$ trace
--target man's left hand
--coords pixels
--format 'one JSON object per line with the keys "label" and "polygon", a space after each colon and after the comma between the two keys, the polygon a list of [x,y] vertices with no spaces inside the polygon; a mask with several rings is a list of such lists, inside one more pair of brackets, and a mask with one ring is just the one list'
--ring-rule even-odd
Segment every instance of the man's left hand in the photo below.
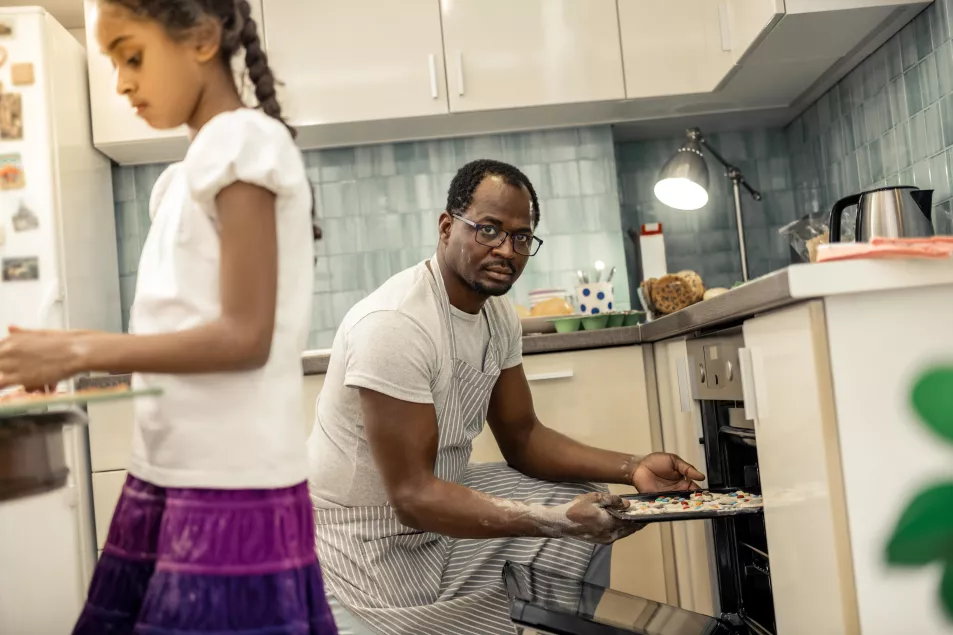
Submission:
{"label": "man's left hand", "polygon": [[705,476],[694,467],[676,455],[658,452],[644,456],[639,462],[632,474],[632,482],[640,493],[647,493],[690,490],[699,488],[696,482],[704,480]]}

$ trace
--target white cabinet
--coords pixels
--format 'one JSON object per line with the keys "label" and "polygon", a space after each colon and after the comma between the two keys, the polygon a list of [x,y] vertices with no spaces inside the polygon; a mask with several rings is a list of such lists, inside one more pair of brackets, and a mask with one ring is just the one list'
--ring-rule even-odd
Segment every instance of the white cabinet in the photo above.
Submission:
{"label": "white cabinet", "polygon": [[621,55],[618,37],[618,18],[615,0],[454,0],[442,2],[442,19],[451,112],[459,112],[623,99],[625,95]]}
{"label": "white cabinet", "polygon": [[114,511],[118,502],[127,474],[125,470],[101,472],[92,474],[92,484],[93,506],[96,530],[97,551],[101,551],[105,544]]}
{"label": "white cabinet", "polygon": [[744,324],[745,349],[740,352],[746,410],[754,415],[760,476],[765,504],[765,518],[778,633],[859,633],[840,452],[823,304],[819,300],[751,319]]}
{"label": "white cabinet", "polygon": [[[718,0],[717,4],[723,4],[727,13],[728,22],[727,29],[730,36],[730,48],[734,63],[741,61],[749,51],[756,47],[770,30],[783,16],[785,12],[785,5],[784,0]],[[804,45],[809,46],[805,41]]]}
{"label": "white cabinet", "polygon": [[[685,338],[654,344],[654,354],[663,445],[663,450],[680,456],[703,472],[707,469],[702,438],[700,403],[692,399],[689,381],[688,356]],[[715,615],[718,602],[715,596],[717,592],[714,567],[710,560],[713,556],[709,521],[687,521],[670,524],[672,534],[676,576],[678,585],[678,605],[684,609],[708,615]]]}
{"label": "white cabinet", "polygon": [[403,118],[448,113],[443,62],[439,4],[434,0],[353,0],[346,2],[335,0],[264,0],[266,42],[270,64],[280,83],[279,97],[291,121],[297,125],[321,124]]}
{"label": "white cabinet", "polygon": [[89,421],[88,425],[91,469],[93,473],[127,469],[131,447],[134,413],[134,403],[131,399],[110,402],[92,403],[87,406]]}
{"label": "white cabinet", "polygon": [[712,92],[728,74],[734,63],[726,6],[722,1],[702,0],[618,0],[621,41],[625,72],[626,95],[629,99]]}
{"label": "white cabinet", "polygon": [[[116,90],[116,76],[111,60],[101,52],[95,29],[97,0],[84,0],[86,26],[86,45],[94,146],[102,152],[120,164],[140,164],[175,161],[183,158],[188,145],[187,131],[184,127],[168,130],[155,130],[135,114],[126,97],[118,94]],[[251,0],[252,14],[261,25],[261,0]],[[236,75],[240,76],[244,70],[243,51],[235,59]],[[243,95],[247,104],[254,105],[253,93],[248,86],[243,86]]]}
{"label": "white cabinet", "polygon": [[[639,346],[622,347],[524,356],[523,366],[532,391],[534,408],[539,418],[546,426],[581,442],[597,447],[636,454],[647,454],[656,449],[653,440],[659,437],[650,420],[643,353]],[[667,583],[669,566],[663,534],[666,530],[660,523],[653,523],[637,533],[614,544],[612,553],[611,588],[644,598],[671,603]],[[502,456],[488,426],[474,442],[472,462],[503,461]],[[614,493],[634,493],[634,488],[610,485]]]}

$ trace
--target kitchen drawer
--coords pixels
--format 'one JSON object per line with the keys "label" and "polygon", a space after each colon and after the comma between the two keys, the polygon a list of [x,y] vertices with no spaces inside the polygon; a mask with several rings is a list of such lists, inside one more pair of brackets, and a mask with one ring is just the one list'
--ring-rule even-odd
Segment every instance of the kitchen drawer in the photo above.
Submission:
{"label": "kitchen drawer", "polygon": [[[638,345],[612,348],[524,356],[523,367],[532,392],[536,414],[543,424],[576,440],[592,446],[643,455],[654,451],[650,427],[643,354]],[[474,442],[472,462],[502,462],[503,458],[488,426]]]}
{"label": "kitchen drawer", "polygon": [[94,403],[88,404],[91,469],[94,473],[127,469],[131,445],[134,404],[132,400],[113,401],[113,402]]}
{"label": "kitchen drawer", "polygon": [[115,470],[117,471],[101,472],[92,474],[93,505],[96,530],[97,549],[101,550],[105,543],[113,514],[122,490],[127,474],[126,470]]}

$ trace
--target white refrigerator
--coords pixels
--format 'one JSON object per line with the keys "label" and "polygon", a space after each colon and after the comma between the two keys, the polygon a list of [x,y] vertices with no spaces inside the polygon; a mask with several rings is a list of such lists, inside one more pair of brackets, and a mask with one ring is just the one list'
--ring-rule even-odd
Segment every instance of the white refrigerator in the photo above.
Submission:
{"label": "white refrigerator", "polygon": [[[110,162],[92,146],[85,49],[41,7],[0,8],[0,258],[0,338],[11,324],[27,328],[122,330]],[[90,482],[88,439],[86,428],[68,429],[65,442],[70,474],[66,487],[45,494],[0,503],[0,634],[57,635],[69,633],[82,605],[96,557]]]}

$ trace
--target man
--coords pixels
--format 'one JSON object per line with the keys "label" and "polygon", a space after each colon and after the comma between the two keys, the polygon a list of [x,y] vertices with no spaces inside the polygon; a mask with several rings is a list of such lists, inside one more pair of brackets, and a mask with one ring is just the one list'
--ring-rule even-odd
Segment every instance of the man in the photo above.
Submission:
{"label": "man", "polygon": [[[540,211],[532,184],[518,169],[503,163],[483,159],[464,166],[451,182],[446,210],[438,219],[439,243],[434,258],[396,275],[347,314],[337,334],[309,445],[319,553],[341,633],[491,635],[513,633],[500,574],[506,560],[555,570],[582,580],[596,544],[607,544],[634,531],[631,523],[616,521],[605,508],[624,508],[627,503],[588,482],[633,484],[642,491],[687,489],[704,476],[673,454],[652,454],[643,458],[587,447],[547,428],[535,417],[531,394],[521,364],[521,328],[514,310],[504,297],[542,243],[534,234]],[[508,464],[468,465],[472,440],[480,433],[487,420]]]}

